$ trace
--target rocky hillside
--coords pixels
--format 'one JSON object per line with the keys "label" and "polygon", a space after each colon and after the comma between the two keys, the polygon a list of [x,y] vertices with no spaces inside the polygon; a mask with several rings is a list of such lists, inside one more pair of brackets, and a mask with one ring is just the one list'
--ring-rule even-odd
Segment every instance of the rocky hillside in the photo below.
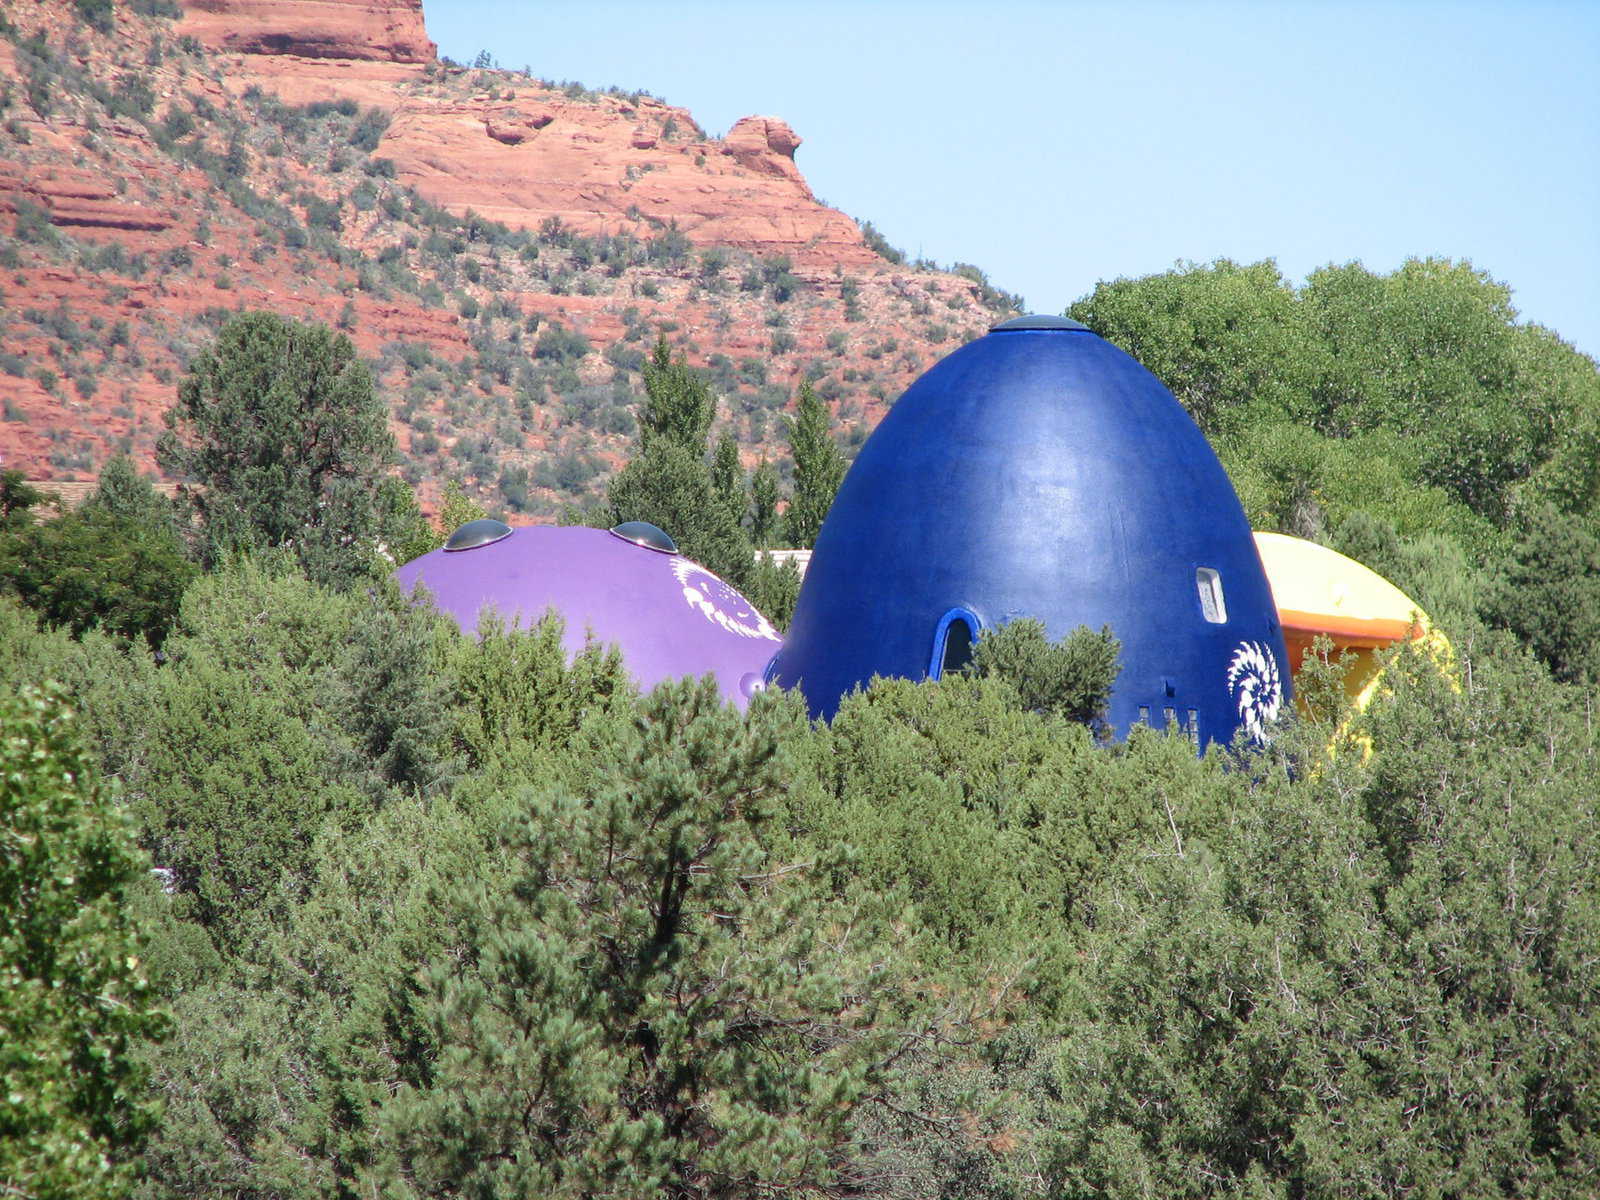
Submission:
{"label": "rocky hillside", "polygon": [[806,378],[833,404],[846,444],[857,443],[904,386],[929,363],[1012,308],[972,267],[949,273],[906,263],[869,229],[813,198],[794,159],[802,139],[777,117],[745,117],[722,138],[709,138],[688,112],[643,93],[604,92],[438,61],[415,1],[200,0],[182,11],[170,0],[13,0],[0,10],[0,460],[39,478],[87,478],[118,449],[149,463],[178,375],[232,309],[264,307],[349,330],[390,397],[406,475],[428,496],[454,477],[494,507],[535,519],[596,490],[629,447],[641,356],[660,333],[710,373],[749,461],[778,449],[781,413]]}

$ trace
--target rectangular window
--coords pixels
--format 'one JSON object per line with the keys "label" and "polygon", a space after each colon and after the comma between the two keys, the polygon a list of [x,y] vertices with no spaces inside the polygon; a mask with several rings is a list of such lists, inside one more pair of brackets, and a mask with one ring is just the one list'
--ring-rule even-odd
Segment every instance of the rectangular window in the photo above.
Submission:
{"label": "rectangular window", "polygon": [[1211,623],[1225,623],[1227,619],[1226,607],[1220,575],[1217,570],[1205,566],[1196,569],[1196,586],[1204,619]]}

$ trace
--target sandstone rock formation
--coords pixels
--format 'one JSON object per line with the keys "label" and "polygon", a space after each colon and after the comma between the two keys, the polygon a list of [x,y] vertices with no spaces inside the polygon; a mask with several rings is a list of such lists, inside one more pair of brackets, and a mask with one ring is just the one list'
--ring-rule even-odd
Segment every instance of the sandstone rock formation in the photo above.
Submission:
{"label": "sandstone rock formation", "polygon": [[54,164],[25,172],[14,164],[0,163],[0,211],[16,212],[19,200],[31,202],[41,208],[54,226],[153,232],[167,229],[175,222],[170,210],[126,198],[119,194],[115,182],[101,173],[82,168]]}
{"label": "sandstone rock formation", "polygon": [[219,52],[265,55],[290,55],[308,58],[427,64],[436,58],[436,45],[426,36],[421,0],[187,0],[181,31]]}
{"label": "sandstone rock formation", "polygon": [[739,120],[722,140],[706,139],[689,112],[647,96],[587,95],[578,99],[542,86],[482,90],[463,98],[447,81],[466,72],[434,65],[434,45],[425,37],[419,0],[188,0],[182,29],[231,59],[227,84],[237,92],[256,86],[294,104],[347,97],[394,113],[379,153],[395,162],[400,178],[433,202],[459,214],[471,211],[518,228],[535,229],[553,217],[580,234],[628,232],[646,236],[671,223],[697,244],[733,246],[766,256],[786,254],[801,272],[829,273],[837,266],[863,270],[879,263],[848,216],[817,203],[793,158],[801,140],[781,118],[757,115]]}
{"label": "sandstone rock formation", "polygon": [[802,179],[792,157],[802,141],[787,123],[775,117],[751,116],[738,120],[722,140],[722,152],[749,170],[798,182]]}
{"label": "sandstone rock formation", "polygon": [[[640,361],[658,335],[707,372],[722,399],[717,420],[738,438],[747,465],[779,453],[783,412],[803,379],[813,382],[857,443],[900,390],[935,357],[979,331],[1006,301],[974,278],[892,263],[870,250],[852,219],[815,201],[793,158],[801,139],[777,117],[744,118],[723,139],[708,138],[687,111],[645,94],[549,86],[522,73],[461,68],[435,61],[415,0],[194,0],[182,21],[117,4],[109,30],[92,29],[72,0],[39,0],[7,10],[19,36],[0,40],[0,77],[22,81],[0,125],[0,464],[56,480],[91,477],[113,452],[128,451],[147,469],[180,373],[233,310],[262,308],[347,331],[394,405],[392,427],[424,502],[455,478],[493,507],[523,480],[522,518],[553,515],[559,502],[593,496],[629,452]],[[554,461],[577,467],[577,484],[540,482]],[[528,232],[520,237],[468,214]]]}
{"label": "sandstone rock formation", "polygon": [[543,88],[518,89],[513,101],[486,95],[456,101],[409,93],[399,105],[377,152],[395,163],[399,178],[432,201],[458,213],[472,211],[517,228],[536,229],[553,216],[568,228],[586,235],[626,230],[646,237],[671,223],[697,244],[734,246],[765,256],[787,254],[799,270],[830,274],[836,266],[865,270],[881,265],[849,216],[817,203],[791,157],[800,140],[785,122],[770,117],[745,117],[720,142],[701,137],[689,112],[655,99],[603,96],[578,101]]}

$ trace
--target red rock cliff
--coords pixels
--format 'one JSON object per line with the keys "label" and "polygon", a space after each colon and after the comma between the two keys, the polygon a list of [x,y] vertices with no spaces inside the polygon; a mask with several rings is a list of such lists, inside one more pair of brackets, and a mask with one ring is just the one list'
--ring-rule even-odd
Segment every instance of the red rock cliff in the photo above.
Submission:
{"label": "red rock cliff", "polygon": [[213,50],[247,54],[292,55],[310,58],[422,63],[434,61],[437,47],[426,35],[421,0],[186,0],[181,32],[192,35]]}
{"label": "red rock cliff", "polygon": [[838,269],[871,270],[881,266],[849,216],[816,202],[793,158],[801,140],[781,118],[754,115],[738,121],[723,139],[707,139],[689,112],[646,95],[570,94],[529,81],[519,86],[487,85],[475,92],[470,83],[483,74],[436,64],[418,0],[358,3],[353,0],[187,0],[183,30],[229,58],[226,86],[238,93],[254,85],[292,104],[348,98],[389,111],[393,119],[378,153],[394,162],[400,179],[434,203],[460,215],[471,211],[518,228],[536,229],[552,217],[581,235],[627,231],[647,237],[671,224],[700,245],[726,245],[766,256],[787,254],[798,271],[823,275]]}
{"label": "red rock cliff", "polygon": [[[109,30],[90,27],[71,0],[38,0],[6,10],[28,40],[68,49],[43,100],[12,103],[0,135],[0,256],[6,260],[0,336],[0,463],[41,479],[83,477],[123,450],[149,468],[178,375],[231,310],[261,308],[349,332],[395,406],[392,422],[409,475],[430,496],[448,479],[465,480],[487,503],[524,477],[523,516],[552,516],[558,503],[593,497],[632,446],[624,411],[637,391],[636,364],[658,334],[710,373],[748,466],[773,453],[782,409],[805,378],[861,436],[926,363],[992,321],[998,300],[972,279],[891,263],[871,252],[850,217],[816,202],[793,159],[801,139],[777,117],[745,117],[721,139],[707,137],[688,112],[642,93],[550,87],[522,73],[452,67],[433,59],[415,0],[360,4],[320,0],[196,0],[178,28],[213,49],[185,46],[167,16],[116,5]],[[441,217],[434,204],[461,216],[470,209],[540,234],[519,242]],[[23,77],[22,40],[0,39],[0,79]],[[114,100],[130,77],[148,88],[139,113]],[[317,99],[355,102],[289,113],[254,90],[297,106]],[[554,460],[590,474],[539,481]],[[726,254],[693,255],[669,229]],[[629,239],[568,236],[626,231]]]}
{"label": "red rock cliff", "polygon": [[583,235],[624,230],[647,235],[671,222],[696,243],[732,246],[765,255],[788,254],[797,267],[829,272],[836,266],[868,270],[879,264],[850,217],[816,202],[792,158],[800,140],[784,122],[770,117],[744,118],[721,141],[704,138],[689,112],[654,99],[605,96],[577,100],[535,86],[453,100],[415,93],[399,106],[378,153],[395,161],[399,177],[432,201],[458,213],[468,209],[515,227],[535,229],[552,216]]}

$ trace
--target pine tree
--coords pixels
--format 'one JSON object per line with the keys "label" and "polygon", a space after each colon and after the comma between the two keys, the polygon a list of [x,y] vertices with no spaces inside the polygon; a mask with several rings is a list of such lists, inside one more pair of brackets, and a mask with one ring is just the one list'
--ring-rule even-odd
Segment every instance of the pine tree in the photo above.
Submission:
{"label": "pine tree", "polygon": [[411,1183],[422,1195],[500,1197],[842,1195],[860,1193],[838,1175],[849,1151],[851,1110],[884,1091],[901,1039],[893,1016],[901,958],[889,945],[888,906],[868,892],[835,910],[810,884],[808,867],[772,861],[764,840],[786,787],[780,746],[805,728],[804,712],[790,696],[758,702],[747,719],[723,706],[709,680],[663,684],[644,700],[637,720],[608,723],[596,758],[601,774],[586,796],[529,798],[529,818],[512,838],[521,867],[515,887],[491,896],[479,881],[463,882],[445,902],[445,919],[459,922],[461,943],[438,958],[426,1015],[439,1052],[429,1081],[400,1100],[394,1134]]}
{"label": "pine tree", "polygon": [[1549,505],[1536,505],[1523,517],[1521,534],[1504,577],[1485,605],[1491,618],[1517,633],[1560,680],[1591,685],[1600,679],[1600,519],[1561,513]]}
{"label": "pine tree", "polygon": [[768,548],[779,531],[780,517],[777,507],[779,499],[779,483],[776,470],[764,456],[751,477],[751,538],[757,549]]}
{"label": "pine tree", "polygon": [[712,492],[717,504],[734,525],[742,527],[745,513],[748,503],[743,470],[739,458],[738,444],[731,433],[724,432],[716,444],[711,466]]}
{"label": "pine tree", "polygon": [[648,451],[657,440],[665,440],[700,453],[704,451],[715,409],[715,400],[708,385],[686,362],[682,355],[673,356],[665,338],[660,336],[642,370],[647,398],[639,419],[641,450]]}
{"label": "pine tree", "polygon": [[795,492],[785,516],[785,533],[790,545],[797,548],[812,547],[846,471],[846,464],[829,431],[829,412],[825,403],[807,383],[802,383],[794,417],[789,426],[790,445],[795,468]]}
{"label": "pine tree", "polygon": [[231,551],[291,546],[304,568],[320,582],[346,583],[369,572],[377,562],[377,545],[390,532],[382,527],[379,492],[395,450],[385,407],[375,391],[370,373],[348,338],[320,325],[300,325],[268,311],[237,314],[221,327],[214,344],[199,354],[179,386],[177,403],[165,415],[168,431],[160,440],[157,457],[165,470],[198,485],[193,493],[210,562]]}
{"label": "pine tree", "polygon": [[647,399],[640,417],[640,452],[613,479],[607,496],[611,524],[640,519],[656,525],[672,536],[684,554],[740,588],[753,568],[752,548],[741,524],[744,505],[736,446],[726,437],[715,467],[707,463],[707,439],[716,404],[708,386],[681,356],[673,357],[662,338],[644,370]]}
{"label": "pine tree", "polygon": [[130,520],[153,527],[165,526],[176,528],[173,504],[158,493],[149,479],[139,473],[129,456],[119,454],[110,459],[101,470],[95,491],[84,504],[82,511],[101,510],[113,517]]}

